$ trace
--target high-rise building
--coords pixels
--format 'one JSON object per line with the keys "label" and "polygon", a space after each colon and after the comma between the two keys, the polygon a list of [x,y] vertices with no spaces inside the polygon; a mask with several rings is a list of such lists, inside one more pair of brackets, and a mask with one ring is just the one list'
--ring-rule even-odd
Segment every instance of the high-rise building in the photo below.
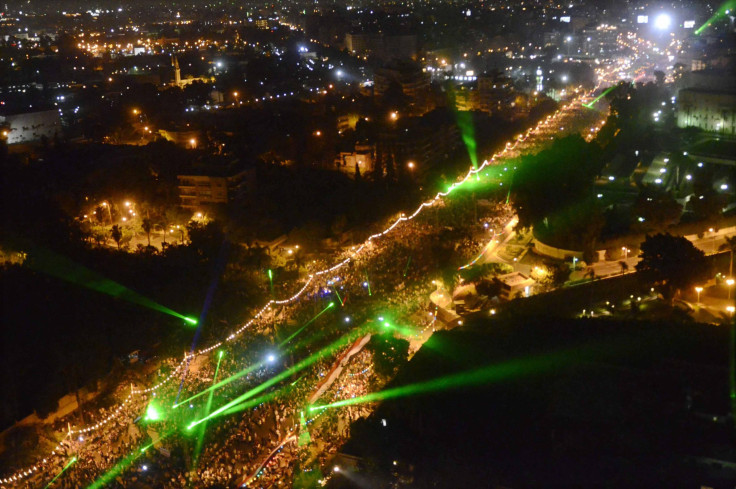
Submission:
{"label": "high-rise building", "polygon": [[353,54],[360,56],[374,56],[380,59],[386,60],[399,59],[416,59],[417,51],[417,36],[413,34],[394,34],[372,33],[348,33],[345,37],[345,46],[347,50]]}

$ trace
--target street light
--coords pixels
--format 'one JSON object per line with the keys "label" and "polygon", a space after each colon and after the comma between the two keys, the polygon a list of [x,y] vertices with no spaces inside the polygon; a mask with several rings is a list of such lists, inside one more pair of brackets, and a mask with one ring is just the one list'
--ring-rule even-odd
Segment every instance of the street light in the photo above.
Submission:
{"label": "street light", "polygon": [[735,282],[733,278],[730,278],[726,280],[726,283],[728,287],[728,299],[730,300],[731,291],[731,287],[733,286]]}
{"label": "street light", "polygon": [[700,304],[700,295],[703,290],[703,287],[695,287],[695,289],[697,293],[697,303]]}
{"label": "street light", "polygon": [[626,252],[625,253],[625,259],[628,259],[628,253],[629,249],[626,247],[622,247],[622,251]]}
{"label": "street light", "polygon": [[716,238],[715,229],[713,228],[709,228],[709,232],[712,233],[713,233],[712,252],[715,252],[715,242]]}
{"label": "street light", "polygon": [[666,30],[670,27],[672,20],[671,16],[665,13],[661,13],[655,18],[654,25],[657,29],[662,30]]}
{"label": "street light", "polygon": [[111,227],[113,223],[111,212],[111,207],[106,201],[101,203],[101,206],[106,208],[108,211],[110,222]]}
{"label": "street light", "polygon": [[411,161],[410,160],[407,164],[408,168],[411,170],[413,170],[415,167],[415,163]]}

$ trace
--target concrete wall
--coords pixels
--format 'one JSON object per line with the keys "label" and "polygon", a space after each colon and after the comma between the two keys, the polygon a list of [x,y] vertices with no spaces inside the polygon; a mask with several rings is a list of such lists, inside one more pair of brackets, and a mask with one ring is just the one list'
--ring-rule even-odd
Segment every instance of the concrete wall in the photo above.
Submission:
{"label": "concrete wall", "polygon": [[61,134],[61,119],[57,109],[4,116],[0,116],[0,125],[5,125],[9,126],[7,137],[7,142],[9,145],[36,142],[40,140],[44,136],[51,139],[57,134]]}
{"label": "concrete wall", "polygon": [[583,253],[582,251],[565,250],[548,245],[540,241],[535,237],[533,241],[536,253],[553,258],[563,260],[575,257],[582,261]]}

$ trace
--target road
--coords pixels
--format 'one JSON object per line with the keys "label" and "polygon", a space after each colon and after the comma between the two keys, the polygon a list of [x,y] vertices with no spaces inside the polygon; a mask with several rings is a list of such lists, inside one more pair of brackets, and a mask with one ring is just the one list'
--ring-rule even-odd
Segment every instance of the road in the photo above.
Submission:
{"label": "road", "polygon": [[[494,160],[493,165],[501,165],[509,159],[528,152],[538,151],[548,144],[550,139],[557,135],[579,132],[584,129],[585,134],[595,133],[601,126],[602,114],[581,107],[581,100],[565,105],[554,117],[549,117],[537,127],[518,137],[516,141],[507,145],[508,150]],[[109,436],[113,436],[112,427],[108,427],[100,422],[93,426],[90,431],[84,431],[84,453],[89,452],[100,451],[104,444],[109,443],[105,437],[94,438],[95,432]],[[273,320],[272,313],[266,307],[256,317],[264,318]],[[35,473],[39,470],[35,468],[19,472],[21,479],[31,473]],[[213,348],[219,347],[223,342],[201,350],[201,354],[206,354]],[[492,245],[486,252],[492,254],[496,253],[496,247]],[[507,242],[513,236],[509,231],[503,242]],[[47,466],[41,465],[41,470],[53,469],[53,466]],[[166,387],[172,391],[168,394],[172,396],[176,390],[171,387]],[[240,328],[239,332],[248,327],[253,321]],[[316,280],[312,287],[319,287],[320,283]],[[710,246],[718,246],[717,241]],[[77,429],[76,433],[82,433],[81,429]],[[291,304],[289,299],[285,304]],[[139,411],[139,406],[134,411]],[[269,452],[268,457],[273,456]],[[87,461],[83,460],[80,465]],[[145,397],[138,400],[143,401]],[[300,293],[294,297],[299,297]]]}

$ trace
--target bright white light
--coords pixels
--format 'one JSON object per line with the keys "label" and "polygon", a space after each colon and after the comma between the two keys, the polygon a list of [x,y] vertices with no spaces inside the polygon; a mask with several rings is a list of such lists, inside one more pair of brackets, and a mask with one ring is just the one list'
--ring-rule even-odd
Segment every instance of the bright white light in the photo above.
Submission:
{"label": "bright white light", "polygon": [[276,356],[273,354],[269,354],[267,357],[267,361],[270,363],[274,363],[276,360]]}
{"label": "bright white light", "polygon": [[670,27],[672,20],[669,14],[663,13],[658,15],[655,19],[654,24],[657,29],[664,30],[668,29]]}
{"label": "bright white light", "polygon": [[728,189],[728,185],[727,184],[723,184],[720,186],[721,190],[726,190]]}

